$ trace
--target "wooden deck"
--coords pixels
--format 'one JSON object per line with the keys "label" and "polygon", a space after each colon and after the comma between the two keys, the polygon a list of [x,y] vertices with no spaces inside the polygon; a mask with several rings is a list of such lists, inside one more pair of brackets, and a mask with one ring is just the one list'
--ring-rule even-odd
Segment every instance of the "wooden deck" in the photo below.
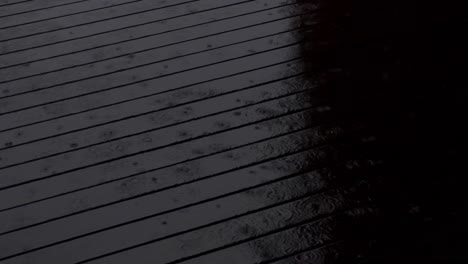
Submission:
{"label": "wooden deck", "polygon": [[330,121],[335,112],[317,93],[316,76],[306,70],[303,52],[305,26],[302,18],[314,15],[314,7],[304,8],[293,0],[111,0],[0,0],[0,264],[27,263],[113,263],[324,263],[338,257],[343,241],[333,228],[342,223],[343,218],[357,216],[356,205],[335,184],[336,177],[355,173],[345,152],[337,149],[342,141],[353,129]]}

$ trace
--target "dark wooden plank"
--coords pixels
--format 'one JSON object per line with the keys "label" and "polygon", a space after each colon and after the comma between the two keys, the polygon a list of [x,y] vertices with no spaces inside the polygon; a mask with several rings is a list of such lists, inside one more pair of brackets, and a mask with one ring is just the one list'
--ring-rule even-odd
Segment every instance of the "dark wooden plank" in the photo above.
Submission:
{"label": "dark wooden plank", "polygon": [[[58,18],[60,18],[76,14],[82,14],[86,12],[93,12],[93,10],[110,9],[115,6],[130,4],[141,1],[143,0],[115,0],[111,1],[101,0],[95,0],[91,1],[79,2],[75,4],[61,6],[54,8],[50,8],[14,15],[0,17],[0,29],[19,27],[28,24],[27,28],[32,28],[31,24],[41,22],[41,24],[46,24],[54,23],[50,20],[56,21],[54,26],[50,25],[49,27],[60,27],[67,22],[64,18],[60,21]],[[26,28],[16,28],[16,30],[24,31]]]}
{"label": "dark wooden plank", "polygon": [[[239,145],[245,144],[295,130],[295,123],[299,128],[307,125],[303,124],[296,124],[304,119],[304,113],[294,114],[294,115],[261,122],[255,125],[251,125],[202,138],[155,151],[143,153],[100,164],[74,171],[70,171],[59,176],[51,170],[44,171],[43,167],[40,173],[34,172],[31,174],[10,176],[6,175],[1,178],[5,186],[11,187],[15,184],[23,184],[27,181],[35,180],[29,184],[35,184],[35,181],[41,179],[50,186],[39,190],[35,193],[31,193],[18,197],[26,202],[31,201],[31,196],[39,199],[89,186],[91,185],[113,180],[160,167],[168,166],[204,155],[230,149]],[[13,206],[19,202],[18,200],[2,199],[1,202],[7,207]],[[0,193],[9,198],[9,193],[18,191],[19,186],[10,190],[5,190]],[[318,135],[310,139],[318,140],[319,143],[324,138]],[[28,185],[23,185],[20,190],[27,190]],[[279,129],[275,126],[281,126]]]}
{"label": "dark wooden plank", "polygon": [[[261,95],[263,91],[256,90],[252,93],[247,92],[219,98],[206,102],[201,102],[191,108],[185,107],[165,113],[159,114],[154,118],[147,118],[145,123],[139,120],[134,125],[149,124],[146,129],[137,133],[112,141],[77,150],[40,159],[2,169],[2,186],[5,187],[30,180],[59,174],[111,160],[118,159],[153,149],[157,149],[235,127],[280,115],[291,111],[295,111],[310,107],[311,103],[305,102],[308,98],[304,92],[269,102],[257,104],[239,109],[235,109],[239,99],[243,101],[248,100],[254,95],[262,101]],[[193,111],[201,116],[190,122],[182,122],[183,118],[177,120],[177,116],[189,115]],[[171,124],[155,126],[153,119],[158,123],[164,122],[167,115],[174,115],[176,119],[176,125]],[[228,110],[211,107],[207,109],[206,105],[211,103],[214,105],[227,106]],[[235,115],[238,118],[230,118]]]}
{"label": "dark wooden plank", "polygon": [[[233,17],[228,18],[224,18],[215,22],[191,27],[178,30],[164,34],[153,36],[123,43],[85,51],[34,62],[28,64],[28,67],[18,66],[0,69],[0,81],[5,82],[60,71],[76,69],[78,67],[96,63],[109,62],[121,57],[127,56],[131,54],[135,56],[157,50],[163,50],[175,46],[186,45],[192,41],[197,41],[201,38],[207,39],[211,36],[219,37],[232,31],[257,26],[270,22],[279,24],[284,23],[289,23],[294,24],[299,19],[297,15],[302,13],[294,6],[286,6],[263,10],[250,12]],[[277,25],[280,27],[286,27],[283,25]],[[132,61],[138,61],[134,57]],[[283,19],[285,21],[277,21]],[[259,30],[259,34],[263,30]]]}
{"label": "dark wooden plank", "polygon": [[[126,71],[134,71],[146,66],[175,60],[179,58],[185,59],[189,56],[203,52],[207,52],[240,43],[297,29],[298,25],[290,20],[280,22],[260,25],[226,33],[185,43],[178,44],[134,54],[105,61],[53,72],[1,84],[4,89],[9,89],[18,93],[29,91],[42,90],[66,84],[70,84],[119,72]],[[174,65],[174,71],[180,70],[178,66]],[[252,52],[256,51],[256,47],[252,47]]]}
{"label": "dark wooden plank", "polygon": [[[297,133],[291,135],[270,139],[240,147],[232,150],[203,157],[165,168],[139,174],[115,181],[83,189],[79,191],[32,203],[1,212],[2,219],[1,223],[5,230],[16,230],[23,229],[37,225],[47,226],[51,228],[54,224],[46,224],[49,222],[114,204],[145,196],[156,195],[161,192],[166,192],[172,189],[202,181],[209,185],[211,181],[219,181],[229,175],[239,175],[233,177],[240,182],[242,178],[238,173],[259,174],[270,175],[278,170],[287,172],[291,174],[297,174],[317,166],[342,159],[331,146],[315,147],[307,141],[302,139],[308,133]],[[289,140],[299,143],[284,148],[280,145]],[[252,184],[254,177],[262,176],[250,175],[246,180]],[[276,146],[272,151],[265,151],[272,146]],[[43,236],[43,239],[52,239],[52,236]],[[17,236],[15,232],[5,237]],[[53,211],[47,210],[54,207]],[[324,176],[327,170],[323,170]],[[31,232],[26,230],[21,232]]]}
{"label": "dark wooden plank", "polygon": [[[72,97],[98,93],[103,91],[128,89],[131,84],[141,85],[141,82],[148,80],[157,79],[163,81],[165,77],[185,72],[213,64],[231,60],[241,57],[252,55],[253,51],[259,53],[274,50],[278,53],[282,52],[285,56],[294,58],[299,46],[291,47],[287,47],[298,43],[298,30],[293,32],[281,33],[270,37],[266,37],[233,45],[210,50],[205,52],[188,55],[182,58],[177,58],[155,64],[151,64],[134,68],[121,72],[117,72],[58,86],[50,87],[46,89],[34,91],[8,98],[1,99],[2,107],[3,112],[17,111],[24,108],[30,107],[65,99]],[[25,89],[30,90],[41,84],[31,85]],[[18,91],[22,88],[18,86]]]}
{"label": "dark wooden plank", "polygon": [[[267,174],[255,177],[247,169],[237,173],[237,177],[225,177],[221,180],[206,182],[198,186],[187,186],[187,190],[182,187],[176,195],[168,196],[167,203],[173,204],[174,209],[169,209],[167,213],[158,213],[154,216],[137,221],[132,221],[131,224],[123,225],[88,236],[82,237],[34,252],[30,253],[16,261],[26,258],[44,261],[54,258],[71,261],[77,261],[98,256],[172,235],[229,218],[291,199],[323,190],[325,181],[318,172],[294,177],[277,183],[267,181]],[[45,243],[66,238],[63,234],[52,239],[44,234],[49,234],[64,224],[62,222],[55,225],[47,225],[53,229],[43,226],[5,236],[1,241],[3,249],[11,249],[10,253],[27,248],[33,248]],[[182,193],[186,193],[194,201],[200,201],[199,193],[205,193],[201,196],[210,197],[215,189],[217,194],[223,194],[225,196],[178,210],[178,204],[170,201],[175,198],[179,199]],[[86,219],[83,215],[81,224],[88,223],[88,230],[92,230],[95,222],[104,220],[95,217]],[[333,199],[335,194],[325,194],[313,199],[324,201],[325,206],[327,199]],[[287,177],[289,172],[283,170],[277,177],[272,177],[268,180],[282,179],[280,177]],[[252,188],[262,182],[255,178],[263,178],[264,186]],[[208,216],[204,213],[215,208],[219,209]],[[104,240],[110,241],[98,248],[94,245],[101,245]],[[77,220],[72,218],[65,221],[71,223]],[[9,251],[5,251],[3,256],[8,256]],[[248,194],[260,194],[252,197]],[[186,221],[187,217],[191,217],[191,221]],[[161,222],[167,222],[167,225],[161,225]],[[19,244],[15,241],[22,241],[23,244]],[[310,184],[302,184],[308,180]],[[275,196],[267,195],[274,192]],[[158,209],[154,208],[155,215]],[[246,185],[249,190],[244,190]]]}
{"label": "dark wooden plank", "polygon": [[296,248],[293,251],[293,253],[288,252],[284,256],[280,256],[271,260],[264,261],[259,263],[265,264],[269,263],[274,264],[298,264],[321,263],[334,263],[340,260],[344,260],[343,248],[344,246],[340,240],[339,242],[332,243],[319,247],[314,247],[309,249],[303,250]]}
{"label": "dark wooden plank", "polygon": [[[297,226],[297,225],[287,229],[265,236],[237,245],[213,252],[205,253],[201,256],[189,257],[191,259],[185,260],[186,259],[172,261],[168,263],[185,263],[190,264],[217,263],[237,264],[238,263],[264,263],[271,259],[288,253],[291,251],[308,247],[319,247],[325,243],[330,243],[334,241],[333,231],[327,227],[335,225],[336,220],[332,217],[323,219]],[[337,198],[335,201],[319,200],[315,205],[313,201],[305,201],[305,203],[311,202],[313,206],[324,203],[330,206],[334,206],[340,202]],[[301,204],[297,210],[300,208],[304,210],[313,210],[309,207],[305,204]],[[158,255],[154,254],[153,258],[156,263],[160,263]],[[313,258],[304,263],[322,263],[320,262],[314,262]],[[250,231],[250,235],[258,235],[258,231]],[[293,212],[291,217],[294,217],[301,212]],[[110,263],[104,259],[101,263]],[[255,230],[257,226],[250,227]],[[341,209],[338,204],[336,209]],[[333,209],[328,212],[333,212]],[[260,227],[263,227],[259,222]],[[321,259],[314,259],[319,261]]]}
{"label": "dark wooden plank", "polygon": [[[164,13],[170,14],[179,9],[180,5],[184,5],[184,8],[191,8],[190,3],[203,0],[175,0],[170,3],[163,1],[151,1],[137,2],[136,5],[125,6],[120,6],[103,11],[99,10],[95,12],[88,13],[84,16],[80,14],[76,15],[70,15],[51,23],[44,22],[46,24],[40,22],[11,29],[0,30],[1,41],[7,41],[24,40],[26,41],[47,39],[46,43],[51,40],[56,41],[63,41],[68,38],[62,38],[63,32],[67,31],[71,38],[79,38],[88,35],[81,33],[85,28],[90,28],[90,35],[111,31],[125,27],[147,23],[150,16],[156,17]],[[107,25],[111,22],[115,22],[114,28]],[[127,25],[121,22],[124,19],[128,21]],[[168,15],[161,17],[164,19]],[[141,18],[148,17],[146,20]],[[177,17],[182,14],[176,14]],[[91,28],[97,28],[92,31]]]}
{"label": "dark wooden plank", "polygon": [[[32,61],[89,49],[128,42],[140,38],[153,36],[181,29],[181,28],[210,23],[224,18],[247,13],[251,11],[266,9],[261,1],[255,1],[219,9],[199,12],[176,18],[168,19],[161,22],[148,24],[90,37],[56,44],[13,53],[7,55],[3,55],[0,66],[3,67],[18,64],[23,64]],[[278,0],[268,1],[270,7],[280,6],[283,2]]]}
{"label": "dark wooden plank", "polygon": [[[248,216],[239,218],[226,223],[222,223],[183,235],[133,249],[95,260],[88,263],[127,263],[132,259],[138,259],[140,263],[175,263],[201,253],[212,250],[255,237],[269,234],[278,230],[283,231],[276,234],[266,241],[260,238],[249,244],[231,248],[231,252],[224,254],[208,254],[199,262],[191,260],[196,263],[216,263],[220,261],[224,263],[238,263],[243,260],[253,264],[262,255],[256,254],[247,254],[249,249],[256,244],[260,246],[263,243],[272,245],[274,240],[287,242],[291,245],[303,243],[300,239],[308,237],[307,242],[312,245],[331,240],[331,231],[322,227],[332,225],[334,219],[330,217],[314,221],[316,219],[333,212],[341,206],[335,201],[333,206],[322,206],[327,204],[309,202],[289,204]],[[232,254],[235,249],[237,254]],[[220,232],[224,236],[219,236]]]}
{"label": "dark wooden plank", "polygon": [[1,0],[0,3],[0,7],[3,7],[11,5],[20,4],[18,3],[33,1],[31,0]]}
{"label": "dark wooden plank", "polygon": [[[112,167],[116,164],[126,164],[127,160],[137,159],[142,156],[147,156],[153,153],[153,155],[163,155],[164,158],[150,164],[152,169],[165,166],[182,161],[184,160],[176,159],[171,163],[166,163],[171,161],[169,161],[167,156],[164,156],[167,153],[184,157],[193,158],[202,155],[196,151],[196,153],[191,153],[192,151],[185,151],[180,154],[171,150],[171,147],[162,145],[157,146],[157,151],[148,153],[141,151],[147,151],[151,150],[149,146],[138,152],[134,152],[127,155],[123,154],[119,151],[113,151],[109,153],[110,149],[102,148],[106,145],[102,146],[96,147],[80,151],[87,155],[83,156],[85,160],[81,162],[83,164],[88,164],[86,168],[78,167],[62,167],[64,171],[57,171],[60,173],[46,172],[41,166],[39,171],[28,173],[22,177],[14,177],[18,174],[11,174],[19,171],[23,171],[27,168],[33,169],[37,165],[34,162],[11,168],[11,170],[6,170],[3,174],[2,181],[10,180],[6,186],[13,186],[12,184],[24,183],[28,181],[49,178],[53,183],[55,179],[59,181],[75,175],[84,174],[88,171],[96,171],[103,167]],[[87,178],[75,186],[71,183],[71,188],[87,187],[82,185],[89,180],[91,185],[93,181],[95,184],[104,181],[106,181],[100,177],[105,175],[99,175],[98,178]],[[91,159],[86,163],[86,158],[98,154],[98,152],[92,155],[94,149],[101,149],[106,150],[99,159],[102,160],[101,163],[97,163]],[[144,171],[143,166],[144,165],[134,161],[129,169],[129,175]],[[24,199],[30,200],[32,197],[23,195],[23,197],[15,200],[6,200],[1,202],[4,204],[14,205]],[[60,190],[56,190],[52,185],[50,188],[38,191],[41,193],[50,193],[50,195]],[[178,148],[184,147],[187,145],[192,145],[201,141],[203,141],[203,138],[196,140],[181,144]],[[61,191],[66,191],[65,185],[69,186],[71,182],[69,182],[64,185],[59,185]],[[54,160],[67,158],[66,154],[54,157]],[[115,179],[118,177],[125,177],[125,174],[121,176],[114,174],[111,178],[107,178],[107,180]],[[221,137],[225,134],[234,131],[225,132],[212,137]],[[110,159],[103,154],[115,155],[114,159]],[[50,162],[50,160],[37,161],[41,165],[46,162]],[[120,146],[122,145],[108,143],[112,146]],[[40,198],[40,194],[37,193],[33,196]],[[6,195],[11,192],[6,191],[1,194]],[[13,189],[13,193],[19,190]],[[10,175],[14,175],[15,176],[7,177]],[[123,169],[120,173],[124,173]],[[206,138],[205,141],[209,139],[210,138]],[[164,131],[159,132],[163,133]]]}
{"label": "dark wooden plank", "polygon": [[[48,33],[47,32],[37,35],[28,36],[9,40],[8,36],[3,36],[2,50],[6,53],[28,49],[40,46],[49,45],[62,42],[69,42],[73,40],[86,38],[88,41],[90,36],[98,36],[102,38],[106,35],[114,33],[121,33],[121,31],[126,29],[131,32],[136,28],[140,28],[144,25],[153,24],[161,26],[165,25],[167,19],[176,18],[180,17],[184,18],[193,14],[199,14],[204,11],[223,8],[230,5],[234,5],[250,1],[244,0],[226,0],[222,2],[213,0],[201,0],[196,2],[165,8],[129,16],[98,22],[92,24],[73,27],[72,28],[55,31]],[[185,0],[176,0],[179,1],[187,1]]]}
{"label": "dark wooden plank", "polygon": [[[122,120],[114,123],[88,129],[78,132],[43,140],[28,144],[15,148],[6,149],[1,152],[2,159],[1,168],[13,166],[13,165],[48,157],[67,152],[74,151],[106,142],[130,137],[168,127],[179,130],[178,124],[187,123],[185,126],[195,126],[196,123],[190,121],[241,107],[259,103],[268,100],[286,95],[303,91],[304,87],[292,85],[299,83],[302,77],[291,77],[293,78],[281,81],[255,87],[245,90],[215,97],[213,97],[177,107],[171,107],[167,109]],[[307,93],[303,98],[311,98],[310,103],[304,103],[303,107],[319,106],[318,102],[314,106],[312,97]],[[102,136],[107,134],[112,134],[112,137]],[[214,105],[208,109],[207,104]]]}
{"label": "dark wooden plank", "polygon": [[33,0],[24,1],[20,0],[8,0],[8,3],[13,3],[2,7],[0,12],[0,16],[11,16],[39,10],[48,9],[53,9],[57,7],[71,5],[82,2],[94,1],[96,0],[39,0],[41,1]]}
{"label": "dark wooden plank", "polygon": [[[234,71],[230,71],[222,65],[217,65],[221,73],[229,76],[210,81],[198,83],[186,86],[181,86],[153,96],[143,97],[137,100],[126,101],[113,105],[100,107],[94,110],[85,111],[64,117],[6,132],[0,134],[1,142],[14,142],[15,147],[11,147],[2,151],[1,153],[9,153],[24,144],[42,144],[40,140],[50,140],[51,144],[55,143],[64,147],[72,141],[66,139],[69,133],[79,133],[84,129],[88,129],[86,138],[92,138],[90,129],[100,129],[99,127],[104,126],[130,118],[134,118],[181,106],[187,103],[245,89],[288,78],[292,78],[301,72],[297,62],[286,62],[245,73]],[[85,101],[69,102],[69,108],[88,106]],[[119,134],[109,133],[106,138],[110,140],[123,135]],[[243,70],[251,70],[250,66],[245,64]],[[2,159],[9,160],[8,155],[1,155]],[[76,141],[78,147],[87,145]],[[71,150],[73,146],[69,146],[61,151]],[[89,114],[94,114],[95,119],[89,119]],[[217,72],[212,72],[219,76]],[[295,84],[290,81],[290,85]],[[101,133],[106,132],[101,129]]]}

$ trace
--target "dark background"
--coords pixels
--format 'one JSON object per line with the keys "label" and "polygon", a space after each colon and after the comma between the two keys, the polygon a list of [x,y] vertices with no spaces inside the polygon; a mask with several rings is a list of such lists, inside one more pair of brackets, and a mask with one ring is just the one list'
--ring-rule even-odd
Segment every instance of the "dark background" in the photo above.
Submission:
{"label": "dark background", "polygon": [[[378,209],[376,221],[361,223],[360,232],[353,232],[354,240],[362,240],[368,251],[357,255],[354,261],[362,263],[468,263],[468,254],[466,250],[468,230],[465,177],[467,176],[466,134],[466,85],[464,79],[465,45],[462,19],[465,9],[462,4],[449,1],[430,2],[422,1],[350,1],[331,0],[320,2],[319,16],[305,22],[315,25],[306,35],[308,63],[311,70],[324,76],[323,91],[348,120],[360,120],[375,136],[375,144],[367,155],[384,161],[380,170],[372,173],[372,180],[367,183],[369,197]],[[356,155],[363,151],[356,146]],[[312,2],[304,1],[304,7]],[[347,257],[345,263],[353,262]]]}

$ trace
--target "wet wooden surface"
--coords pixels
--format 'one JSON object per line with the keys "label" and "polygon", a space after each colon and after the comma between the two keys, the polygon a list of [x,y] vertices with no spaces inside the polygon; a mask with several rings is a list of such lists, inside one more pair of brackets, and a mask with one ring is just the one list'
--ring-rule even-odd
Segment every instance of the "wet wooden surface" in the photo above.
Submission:
{"label": "wet wooden surface", "polygon": [[[374,205],[363,187],[373,181],[367,172],[380,166],[381,159],[366,156],[367,147],[376,140],[374,130],[367,129],[360,118],[350,120],[323,92],[323,78],[313,61],[321,62],[321,42],[315,39],[315,17],[321,5],[312,1],[279,0],[0,0],[0,263],[71,263],[331,263],[363,257],[351,249],[360,244],[368,245],[361,228],[371,228],[363,219],[375,214]],[[328,72],[346,75],[346,68],[334,67]],[[360,108],[358,100],[355,104],[348,109]],[[348,95],[345,90],[339,101]]]}
{"label": "wet wooden surface", "polygon": [[336,189],[335,175],[352,175],[347,154],[336,149],[348,130],[353,134],[353,128],[330,122],[334,110],[316,93],[317,77],[306,69],[303,58],[304,30],[309,30],[302,18],[313,16],[317,7],[311,4],[306,9],[294,0],[201,0],[153,1],[146,0],[24,1],[1,1],[0,11],[0,263],[278,263],[307,256],[321,263],[337,258],[340,238],[334,227],[343,221],[343,217],[356,217],[359,206]]}

